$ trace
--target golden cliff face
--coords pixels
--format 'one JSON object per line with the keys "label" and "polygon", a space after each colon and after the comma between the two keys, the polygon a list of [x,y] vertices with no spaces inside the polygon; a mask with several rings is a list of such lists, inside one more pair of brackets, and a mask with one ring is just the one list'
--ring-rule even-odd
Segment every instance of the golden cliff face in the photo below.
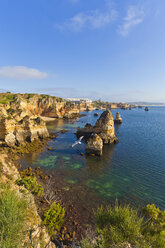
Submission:
{"label": "golden cliff face", "polygon": [[34,119],[28,116],[27,116],[22,119],[19,122],[14,119],[9,119],[1,118],[0,121],[0,138],[1,142],[5,142],[6,145],[10,147],[14,147],[16,145],[22,145],[27,141],[32,142],[37,139],[43,139],[49,137],[49,135],[45,122],[44,122],[38,117]]}
{"label": "golden cliff face", "polygon": [[41,116],[57,118],[73,118],[78,116],[80,111],[78,105],[70,103],[65,101],[60,98],[45,95],[29,94],[21,94],[1,93],[0,96],[0,139],[1,145],[7,145],[11,147],[22,144],[26,141],[32,142],[37,139],[41,139],[45,138],[49,136],[47,128],[45,122],[39,117]]}
{"label": "golden cliff face", "polygon": [[41,116],[57,118],[72,118],[72,115],[77,115],[79,114],[79,110],[78,105],[66,102],[61,99],[49,96],[35,95],[34,96],[27,100],[27,99],[21,97],[20,99],[19,97],[19,103],[21,107],[22,108],[27,110],[29,114]]}

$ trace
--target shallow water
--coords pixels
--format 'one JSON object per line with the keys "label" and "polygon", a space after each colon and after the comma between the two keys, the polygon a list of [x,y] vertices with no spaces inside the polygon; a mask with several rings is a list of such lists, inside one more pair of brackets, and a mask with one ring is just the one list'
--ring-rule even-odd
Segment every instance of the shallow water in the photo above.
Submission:
{"label": "shallow water", "polygon": [[[123,124],[115,127],[119,143],[115,145],[108,145],[104,147],[102,158],[96,157],[83,157],[79,154],[82,152],[85,153],[85,144],[83,143],[73,148],[71,146],[76,140],[75,132],[78,126],[82,127],[87,123],[95,124],[97,117],[94,117],[94,112],[98,112],[100,117],[101,111],[97,111],[85,113],[87,115],[77,120],[63,121],[65,120],[59,120],[48,124],[49,131],[55,133],[62,129],[68,130],[68,132],[63,134],[59,133],[57,139],[49,141],[48,146],[56,149],[49,152],[47,148],[40,154],[29,154],[24,157],[20,161],[24,168],[31,166],[35,167],[39,166],[51,174],[58,187],[63,189],[67,192],[66,197],[74,203],[89,209],[98,204],[112,202],[117,198],[138,206],[150,203],[155,203],[160,207],[165,209],[165,107],[151,107],[149,113],[143,109],[119,110],[123,120]],[[114,117],[118,110],[112,110]]]}

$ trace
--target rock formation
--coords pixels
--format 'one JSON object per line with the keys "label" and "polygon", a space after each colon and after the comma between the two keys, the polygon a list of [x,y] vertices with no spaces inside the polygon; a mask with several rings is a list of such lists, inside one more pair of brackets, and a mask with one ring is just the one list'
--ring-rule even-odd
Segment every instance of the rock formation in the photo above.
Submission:
{"label": "rock formation", "polygon": [[22,145],[27,141],[32,142],[37,139],[43,139],[49,137],[49,134],[46,125],[44,121],[42,121],[40,117],[34,118],[28,116],[24,116],[21,120],[17,121],[16,119],[11,119],[1,118],[0,121],[0,141],[10,147],[14,147],[16,145]]}
{"label": "rock formation", "polygon": [[0,145],[6,145],[12,147],[16,145],[24,144],[25,141],[33,142],[35,140],[39,138],[41,139],[45,138],[49,136],[47,128],[45,122],[39,117],[46,116],[44,117],[65,118],[73,118],[79,116],[79,109],[78,105],[66,101],[60,98],[46,95],[30,94],[18,94],[4,93],[0,93]]}
{"label": "rock formation", "polygon": [[98,134],[102,139],[104,144],[110,144],[116,141],[116,138],[114,126],[113,116],[110,110],[105,110],[101,115],[99,119],[98,119],[94,128],[94,132]]}
{"label": "rock formation", "polygon": [[[90,139],[91,136],[95,134],[97,134],[102,140],[104,145],[105,144],[110,144],[118,142],[118,140],[115,134],[114,123],[113,116],[110,110],[107,110],[103,112],[100,117],[97,121],[95,126],[93,126],[90,124],[86,124],[84,128],[78,128],[77,131],[77,137],[85,136],[84,137],[84,139],[88,142],[90,146],[87,145],[87,148],[91,146],[92,147],[91,151],[93,149],[93,145],[94,144],[96,144],[95,141],[95,140],[97,136],[93,136],[93,140],[92,138]],[[100,152],[100,148],[97,144],[95,149],[97,150],[97,147],[99,147],[98,152],[99,154]],[[90,148],[89,150],[87,150],[89,155],[89,153]],[[97,154],[97,152],[94,153]],[[89,142],[88,140],[89,138]]]}
{"label": "rock formation", "polygon": [[99,135],[95,134],[92,137],[91,136],[87,142],[86,150],[87,156],[89,153],[89,155],[93,154],[94,155],[100,156],[102,155],[103,143],[103,142]]}
{"label": "rock formation", "polygon": [[117,112],[116,115],[115,121],[114,119],[115,124],[121,124],[122,123],[122,119],[119,112]]}

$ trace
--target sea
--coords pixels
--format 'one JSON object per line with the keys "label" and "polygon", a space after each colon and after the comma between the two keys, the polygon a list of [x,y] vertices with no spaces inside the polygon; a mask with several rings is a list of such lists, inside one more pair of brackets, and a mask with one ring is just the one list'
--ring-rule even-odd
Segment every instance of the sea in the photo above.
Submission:
{"label": "sea", "polygon": [[[113,145],[105,145],[103,149],[103,157],[93,157],[85,155],[85,141],[73,147],[71,146],[77,139],[75,134],[78,127],[82,127],[87,123],[94,125],[101,114],[104,110],[98,110],[87,112],[83,112],[84,116],[73,120],[57,120],[47,124],[50,133],[57,133],[57,138],[50,140],[41,153],[36,152],[27,154],[19,160],[23,168],[32,167],[39,167],[46,173],[51,175],[56,187],[60,190],[63,197],[70,204],[76,205],[82,212],[87,209],[90,211],[97,206],[104,204],[112,204],[116,199],[120,202],[128,203],[139,208],[148,204],[154,204],[162,209],[165,209],[165,107],[149,107],[149,111],[144,111],[144,108],[134,108],[130,110],[117,109],[111,110],[114,117],[118,111],[123,119],[122,125],[115,125],[116,136],[118,137],[120,143]],[[63,129],[68,130],[64,134],[59,131]],[[54,148],[48,151],[48,147]],[[94,116],[97,111],[98,117]]]}

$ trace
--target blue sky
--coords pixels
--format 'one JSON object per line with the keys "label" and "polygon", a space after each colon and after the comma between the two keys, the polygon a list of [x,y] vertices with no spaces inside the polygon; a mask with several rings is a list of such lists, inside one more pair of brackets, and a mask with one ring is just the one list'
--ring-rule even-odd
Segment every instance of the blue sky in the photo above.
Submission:
{"label": "blue sky", "polygon": [[63,97],[88,97],[94,99],[99,99],[113,101],[160,101],[165,102],[165,27],[165,1],[159,0],[76,0],[0,0],[0,89],[15,92],[31,92],[46,93]]}

